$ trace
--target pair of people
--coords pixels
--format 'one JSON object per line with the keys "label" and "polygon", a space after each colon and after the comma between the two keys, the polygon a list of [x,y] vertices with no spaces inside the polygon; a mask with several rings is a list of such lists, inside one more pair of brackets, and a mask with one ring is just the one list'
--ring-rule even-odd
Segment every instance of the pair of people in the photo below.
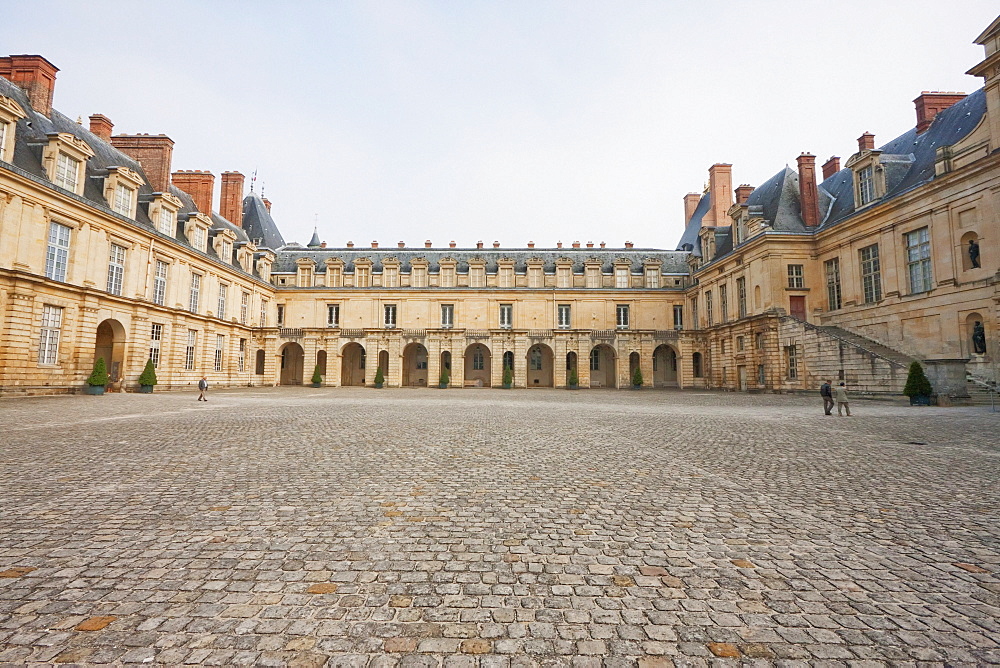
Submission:
{"label": "pair of people", "polygon": [[851,416],[849,404],[849,399],[846,388],[845,383],[841,382],[836,388],[832,387],[831,381],[827,380],[821,385],[820,392],[824,402],[824,415],[831,415],[835,400],[839,416],[843,416],[845,410],[847,417]]}

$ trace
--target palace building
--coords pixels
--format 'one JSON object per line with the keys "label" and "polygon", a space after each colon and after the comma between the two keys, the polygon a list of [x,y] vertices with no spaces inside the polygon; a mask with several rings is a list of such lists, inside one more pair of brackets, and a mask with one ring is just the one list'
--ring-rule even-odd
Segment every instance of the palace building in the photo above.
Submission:
{"label": "palace building", "polygon": [[450,387],[499,387],[509,367],[514,387],[565,387],[575,377],[581,387],[630,387],[638,369],[645,386],[763,391],[814,391],[823,379],[843,380],[859,392],[900,393],[910,360],[923,361],[939,396],[966,397],[968,380],[997,380],[997,328],[1000,304],[1000,30],[999,18],[977,38],[987,57],[968,72],[984,79],[985,87],[971,94],[926,92],[917,97],[915,126],[881,145],[866,131],[846,161],[833,156],[820,167],[808,152],[757,187],[732,185],[730,164],[712,165],[706,191],[684,196],[685,230],[675,250],[576,242],[552,248],[417,244],[327,247],[316,233],[306,246],[285,242],[266,199],[245,191],[242,173],[224,172],[215,202],[215,175],[205,171],[173,171],[171,138],[161,134],[117,135],[109,118],[95,113],[86,127],[52,108],[57,68],[38,54],[0,57],[0,395],[80,391],[97,358],[105,358],[116,389],[133,389],[148,358],[154,360],[161,388],[191,387],[203,374],[216,386],[307,384],[317,366],[326,385],[372,385],[379,368],[388,386],[436,386],[445,374]]}

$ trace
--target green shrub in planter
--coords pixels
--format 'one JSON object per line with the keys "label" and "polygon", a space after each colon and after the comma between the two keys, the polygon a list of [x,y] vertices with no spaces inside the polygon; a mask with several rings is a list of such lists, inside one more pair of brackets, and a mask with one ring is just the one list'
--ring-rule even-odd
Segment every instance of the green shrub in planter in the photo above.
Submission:
{"label": "green shrub in planter", "polygon": [[446,367],[443,367],[440,374],[439,379],[439,388],[443,389],[447,388],[450,382],[450,378],[448,370]]}
{"label": "green shrub in planter", "polygon": [[643,384],[643,378],[640,367],[636,367],[632,377],[632,384],[634,388],[640,388]]}
{"label": "green shrub in planter", "polygon": [[103,357],[97,359],[92,372],[86,381],[89,386],[106,386],[109,381],[105,360]]}
{"label": "green shrub in planter", "polygon": [[140,386],[140,393],[151,393],[153,390],[153,386],[157,385],[157,379],[152,359],[148,359],[143,371],[139,377],[138,381]]}
{"label": "green shrub in planter", "polygon": [[578,375],[576,369],[571,369],[570,373],[567,381],[570,388],[577,388],[579,384],[579,380]]}
{"label": "green shrub in planter", "polygon": [[311,380],[313,387],[321,387],[322,383],[322,376],[320,372],[320,366],[316,364]]}
{"label": "green shrub in planter", "polygon": [[384,377],[383,372],[380,366],[377,369],[374,379],[374,383],[376,388],[381,389],[384,383]]}
{"label": "green shrub in planter", "polygon": [[932,386],[925,374],[921,364],[915,361],[910,364],[907,380],[903,392],[904,395],[909,397],[911,405],[929,405],[929,398],[932,391]]}
{"label": "green shrub in planter", "polygon": [[512,373],[512,369],[508,366],[504,366],[502,381],[503,387],[508,390],[512,385],[513,376]]}

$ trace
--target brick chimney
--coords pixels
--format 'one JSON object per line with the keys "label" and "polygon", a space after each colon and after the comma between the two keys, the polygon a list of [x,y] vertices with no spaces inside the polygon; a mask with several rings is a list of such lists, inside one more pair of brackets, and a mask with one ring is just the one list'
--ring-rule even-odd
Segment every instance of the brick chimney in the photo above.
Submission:
{"label": "brick chimney", "polygon": [[101,114],[94,114],[89,117],[90,124],[89,127],[90,132],[106,142],[110,142],[113,129],[113,123],[109,118]]}
{"label": "brick chimney", "polygon": [[556,247],[560,249],[563,247],[563,246],[561,241],[558,241]]}
{"label": "brick chimney", "polygon": [[577,249],[579,249],[581,246],[579,241],[575,241],[573,242],[572,243],[572,248]]}
{"label": "brick chimney", "polygon": [[966,93],[953,92],[923,91],[919,97],[914,100],[917,122],[915,131],[919,134],[927,130],[938,113],[952,106],[966,97]]}
{"label": "brick chimney", "polygon": [[753,185],[743,184],[735,189],[735,196],[736,204],[742,205],[746,203],[750,195],[754,189]]}
{"label": "brick chimney", "polygon": [[404,241],[400,241],[397,243],[397,247],[400,249],[404,249],[405,247],[405,243]]}
{"label": "brick chimney", "polygon": [[33,109],[47,117],[51,115],[56,73],[60,70],[42,56],[22,54],[0,57],[0,75],[25,90]]}
{"label": "brick chimney", "polygon": [[527,244],[527,246],[529,249],[533,249],[535,247],[535,243],[533,241],[529,241]]}
{"label": "brick chimney", "polygon": [[626,249],[630,249],[634,247],[634,244],[630,241],[626,241],[625,243],[625,247]]}
{"label": "brick chimney", "polygon": [[733,203],[732,182],[731,171],[733,165],[724,163],[716,163],[709,168],[709,190],[711,198],[711,208],[709,214],[703,220],[703,226],[727,226],[730,222],[727,215],[728,210]]}
{"label": "brick chimney", "polygon": [[378,249],[379,246],[378,241],[372,241],[371,244],[371,248],[374,249]]}
{"label": "brick chimney", "polygon": [[477,241],[476,246],[477,249],[482,249],[484,246],[484,242],[480,240],[481,241]]}
{"label": "brick chimney", "polygon": [[606,243],[603,241],[601,242],[600,243],[600,248],[604,249],[606,247]]}
{"label": "brick chimney", "polygon": [[265,207],[269,214],[271,211],[272,204],[270,200],[265,197],[262,197],[262,202],[265,206]]}
{"label": "brick chimney", "polygon": [[840,158],[836,156],[831,156],[825,164],[822,167],[824,181],[828,179],[838,172],[840,171]]}
{"label": "brick chimney", "polygon": [[171,178],[174,185],[191,196],[199,212],[210,216],[212,212],[214,183],[214,176],[211,172],[199,170],[183,170],[171,173]]}
{"label": "brick chimney", "polygon": [[594,248],[594,244],[591,240],[586,243],[586,247],[589,248]]}
{"label": "brick chimney", "polygon": [[449,242],[449,248],[455,248],[456,246],[456,242],[453,240]]}
{"label": "brick chimney", "polygon": [[244,177],[242,173],[234,171],[229,171],[221,173],[221,188],[220,215],[237,226],[242,227]]}
{"label": "brick chimney", "polygon": [[867,150],[874,150],[875,146],[874,140],[876,135],[866,132],[860,137],[858,139],[859,152]]}
{"label": "brick chimney", "polygon": [[798,167],[801,216],[806,227],[816,227],[819,223],[819,215],[818,194],[815,164],[815,155],[803,152],[797,159]]}
{"label": "brick chimney", "polygon": [[684,196],[684,219],[685,225],[690,221],[702,196],[700,193],[689,193]]}
{"label": "brick chimney", "polygon": [[[119,135],[110,137],[110,143],[116,148],[140,163],[154,192],[165,192],[169,191],[172,155],[174,143],[168,136],[161,134],[154,135],[144,134],[137,135]],[[93,127],[93,115],[91,121]]]}
{"label": "brick chimney", "polygon": [[500,242],[498,241],[494,241],[493,244],[493,248],[499,248],[500,246]]}
{"label": "brick chimney", "polygon": [[347,241],[346,243],[346,247],[349,248],[354,248],[354,244],[353,241]]}
{"label": "brick chimney", "polygon": [[426,240],[424,244],[424,247],[427,248],[432,248],[432,244],[431,240]]}

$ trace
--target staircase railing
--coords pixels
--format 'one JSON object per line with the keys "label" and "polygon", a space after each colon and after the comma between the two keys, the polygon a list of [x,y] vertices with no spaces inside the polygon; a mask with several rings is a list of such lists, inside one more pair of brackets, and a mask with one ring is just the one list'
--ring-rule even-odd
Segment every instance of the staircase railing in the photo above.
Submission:
{"label": "staircase railing", "polygon": [[998,386],[997,381],[992,380],[979,377],[971,373],[966,374],[967,381],[972,383],[976,386],[987,391],[991,401],[991,410],[996,413],[996,402],[998,391]]}
{"label": "staircase railing", "polygon": [[[863,352],[886,362],[892,366],[902,369],[909,368],[907,365],[877,352],[844,337],[838,335],[821,326],[816,325],[787,314],[779,317],[782,320],[790,320],[803,325],[806,330],[817,330],[823,334]],[[904,356],[905,354],[899,353]]]}

